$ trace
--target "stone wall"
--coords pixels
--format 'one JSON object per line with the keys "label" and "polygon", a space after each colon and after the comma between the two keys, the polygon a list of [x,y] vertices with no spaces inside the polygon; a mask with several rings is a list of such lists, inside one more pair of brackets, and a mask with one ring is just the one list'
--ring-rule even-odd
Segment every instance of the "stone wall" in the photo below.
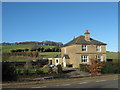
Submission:
{"label": "stone wall", "polygon": [[[62,47],[61,50],[61,56],[63,56],[65,54],[69,55],[70,59],[67,61],[70,61],[66,63],[69,64],[73,64],[74,69],[75,68],[79,67],[79,64],[82,64],[81,60],[81,56],[83,55],[87,55],[89,58],[89,59],[92,58],[96,58],[97,55],[103,56],[103,60],[106,61],[106,49],[105,45],[101,45],[101,51],[99,52],[96,51],[96,45],[87,45],[87,51],[82,51],[82,45],[70,45],[72,46]],[[88,60],[89,62],[86,63],[88,64],[91,62]]]}

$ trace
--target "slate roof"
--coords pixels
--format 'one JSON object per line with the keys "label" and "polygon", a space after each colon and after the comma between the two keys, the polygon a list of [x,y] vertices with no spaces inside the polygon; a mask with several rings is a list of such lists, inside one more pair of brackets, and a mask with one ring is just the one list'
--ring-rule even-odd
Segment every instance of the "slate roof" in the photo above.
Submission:
{"label": "slate roof", "polygon": [[63,45],[63,47],[73,45],[77,45],[75,44],[80,45],[107,45],[107,44],[93,39],[91,38],[90,37],[90,41],[86,41],[85,38],[85,36],[83,35],[80,36],[67,43]]}

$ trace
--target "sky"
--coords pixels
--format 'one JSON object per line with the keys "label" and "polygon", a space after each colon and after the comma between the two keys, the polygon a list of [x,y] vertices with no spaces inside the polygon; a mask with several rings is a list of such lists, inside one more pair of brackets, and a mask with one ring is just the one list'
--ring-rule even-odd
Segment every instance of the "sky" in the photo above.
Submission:
{"label": "sky", "polygon": [[39,42],[48,40],[50,41],[61,42],[64,44],[72,40],[74,36],[77,37],[80,35],[84,35],[85,30],[89,30],[90,33],[90,37],[96,40],[103,42],[107,44],[107,51],[118,51],[118,3],[116,2],[3,2],[2,5],[2,42],[14,42],[35,41],[39,41]]}

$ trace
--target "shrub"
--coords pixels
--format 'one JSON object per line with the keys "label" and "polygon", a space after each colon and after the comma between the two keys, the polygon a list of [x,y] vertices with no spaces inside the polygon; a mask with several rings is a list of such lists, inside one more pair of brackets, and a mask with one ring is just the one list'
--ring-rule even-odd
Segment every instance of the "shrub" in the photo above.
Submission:
{"label": "shrub", "polygon": [[17,75],[16,68],[8,62],[2,62],[2,81],[16,81],[17,79]]}
{"label": "shrub", "polygon": [[22,74],[22,70],[20,69],[17,70],[17,75],[21,75]]}
{"label": "shrub", "polygon": [[25,52],[29,51],[29,49],[25,49]]}
{"label": "shrub", "polygon": [[52,67],[49,67],[48,73],[53,73],[53,71]]}
{"label": "shrub", "polygon": [[87,68],[91,74],[92,75],[97,75],[101,74],[101,69],[103,68],[103,64],[99,61],[95,59],[97,58],[91,58],[90,60],[91,64],[86,66],[88,67]]}
{"label": "shrub", "polygon": [[37,63],[41,63],[41,65],[47,65],[49,63],[48,60],[49,59],[45,59],[39,58],[41,59],[37,59]]}
{"label": "shrub", "polygon": [[59,65],[57,65],[57,73],[62,73],[62,67],[59,63]]}
{"label": "shrub", "polygon": [[37,75],[43,74],[44,73],[43,70],[39,69],[37,69],[36,72]]}
{"label": "shrub", "polygon": [[88,72],[90,71],[86,68],[87,64],[80,64],[80,71],[83,71]]}
{"label": "shrub", "polygon": [[24,69],[23,72],[24,75],[30,75],[30,73],[31,73],[29,69]]}
{"label": "shrub", "polygon": [[106,74],[120,74],[120,63],[115,62],[117,63],[111,62],[103,62],[104,67],[101,72],[101,73]]}

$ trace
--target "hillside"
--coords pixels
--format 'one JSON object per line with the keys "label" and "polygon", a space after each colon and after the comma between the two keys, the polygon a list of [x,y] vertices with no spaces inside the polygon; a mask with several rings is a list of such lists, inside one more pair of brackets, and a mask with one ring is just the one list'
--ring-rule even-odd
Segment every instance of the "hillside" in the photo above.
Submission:
{"label": "hillside", "polygon": [[[52,46],[40,45],[5,45],[1,46],[0,47],[2,47],[2,51],[3,53],[7,53],[11,51],[11,50],[20,49],[30,49],[34,47],[38,47],[49,48],[53,48],[56,46]],[[59,52],[41,52],[40,51],[39,56],[46,57],[57,57],[55,56],[59,55],[61,54]],[[107,52],[107,59],[118,59],[118,53],[116,52]]]}
{"label": "hillside", "polygon": [[118,57],[118,52],[107,52],[107,59],[120,59],[120,57]]}
{"label": "hillside", "polygon": [[7,53],[11,51],[11,50],[20,49],[30,49],[34,47],[39,47],[48,48],[52,48],[56,46],[52,46],[40,45],[4,45],[2,46],[0,46],[1,47],[2,47],[2,51],[3,53]]}

